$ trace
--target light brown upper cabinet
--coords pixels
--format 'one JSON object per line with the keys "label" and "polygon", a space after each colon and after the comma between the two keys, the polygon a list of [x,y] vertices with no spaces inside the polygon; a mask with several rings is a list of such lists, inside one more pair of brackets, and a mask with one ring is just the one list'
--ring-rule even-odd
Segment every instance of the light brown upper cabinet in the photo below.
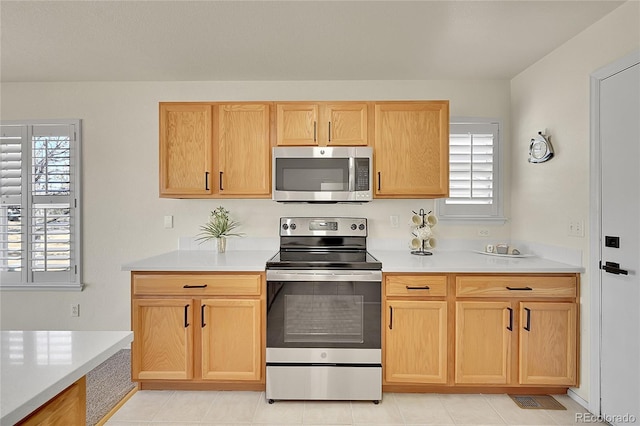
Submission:
{"label": "light brown upper cabinet", "polygon": [[160,196],[171,198],[268,198],[270,194],[271,103],[160,103]]}
{"label": "light brown upper cabinet", "polygon": [[211,187],[208,182],[213,169],[212,142],[212,105],[198,103],[186,104],[160,103],[160,145],[159,149],[160,159],[160,197],[199,197],[204,198],[212,194]]}
{"label": "light brown upper cabinet", "polygon": [[412,102],[375,102],[374,176],[375,198],[440,198],[449,196],[449,101],[416,101]]}
{"label": "light brown upper cabinet", "polygon": [[319,102],[309,103],[287,102],[277,104],[277,124],[276,128],[277,140],[277,146],[368,146],[368,103],[356,102]]}
{"label": "light brown upper cabinet", "polygon": [[248,198],[253,197],[270,197],[271,178],[270,169],[270,104],[260,104],[221,104],[213,106],[217,113],[214,129],[216,150],[218,157],[216,174],[218,178],[216,192],[220,197],[227,196]]}

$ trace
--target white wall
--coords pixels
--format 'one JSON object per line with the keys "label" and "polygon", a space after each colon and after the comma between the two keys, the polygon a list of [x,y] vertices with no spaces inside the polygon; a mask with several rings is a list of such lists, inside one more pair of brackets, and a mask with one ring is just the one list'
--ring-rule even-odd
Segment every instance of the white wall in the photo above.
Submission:
{"label": "white wall", "polygon": [[[589,258],[589,89],[589,77],[593,71],[640,47],[640,2],[631,0],[515,77],[511,83],[512,149],[511,154],[512,170],[511,175],[512,239],[538,242],[582,250],[583,265],[587,266]],[[581,320],[582,384],[577,394],[588,401],[589,335],[589,274],[583,274],[581,281]],[[550,162],[539,164],[527,164],[528,142],[539,131],[545,128],[551,136],[556,155]],[[585,238],[568,237],[568,219],[583,221],[585,228]]]}
{"label": "white wall", "polygon": [[[83,127],[84,281],[87,287],[81,292],[1,292],[1,328],[6,329],[60,329],[85,330],[130,329],[129,273],[120,271],[122,264],[178,248],[178,237],[195,236],[213,208],[222,204],[243,224],[242,231],[252,237],[277,237],[279,216],[324,214],[361,215],[370,219],[372,238],[408,238],[408,228],[390,228],[389,214],[399,215],[401,224],[407,223],[412,209],[433,209],[433,200],[377,200],[364,205],[282,205],[269,200],[184,200],[162,199],[158,198],[158,101],[261,100],[326,100],[449,99],[451,115],[503,118],[508,135],[509,111],[509,81],[352,81],[296,82],[200,82],[54,83],[2,84],[1,119],[18,119],[81,118]],[[472,238],[477,237],[477,226],[447,225],[441,222],[435,230],[439,239]],[[492,227],[492,238],[505,239],[509,234],[508,225]],[[174,215],[174,229],[163,229],[163,215]],[[70,318],[70,303],[80,303],[80,318]]]}

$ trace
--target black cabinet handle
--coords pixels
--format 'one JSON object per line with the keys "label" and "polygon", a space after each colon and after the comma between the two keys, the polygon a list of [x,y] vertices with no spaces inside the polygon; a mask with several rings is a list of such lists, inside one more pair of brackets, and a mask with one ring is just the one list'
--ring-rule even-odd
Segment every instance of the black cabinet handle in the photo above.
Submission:
{"label": "black cabinet handle", "polygon": [[207,286],[207,284],[201,285],[187,285],[189,284],[185,285],[182,287],[186,289],[193,288],[206,288]]}
{"label": "black cabinet handle", "polygon": [[509,331],[513,331],[513,309],[509,307],[508,306],[509,316],[509,324],[507,327],[507,328]]}
{"label": "black cabinet handle", "polygon": [[203,329],[206,325],[204,317],[205,311],[205,305],[201,305],[201,326]]}
{"label": "black cabinet handle", "polygon": [[430,287],[426,285],[424,286],[416,286],[418,287],[410,286],[406,286],[406,289],[409,290],[429,290],[430,288]]}
{"label": "black cabinet handle", "polygon": [[318,122],[314,121],[314,132],[313,139],[315,143],[317,140],[317,123]]}
{"label": "black cabinet handle", "polygon": [[393,321],[393,310],[392,306],[389,307],[390,313],[390,318],[389,327],[390,331],[392,329]]}
{"label": "black cabinet handle", "polygon": [[205,190],[209,191],[209,172],[205,172]]}
{"label": "black cabinet handle", "polygon": [[531,313],[530,309],[528,308],[524,308],[524,311],[525,309],[527,315],[526,320],[526,326],[523,328],[527,331],[531,331],[530,325]]}
{"label": "black cabinet handle", "polygon": [[219,188],[222,192],[223,188],[223,173],[221,170],[219,173]]}
{"label": "black cabinet handle", "polygon": [[329,122],[328,125],[328,142],[331,142],[331,122]]}
{"label": "black cabinet handle", "polygon": [[534,290],[530,287],[511,287],[507,286],[506,288],[511,291],[531,291]]}
{"label": "black cabinet handle", "polygon": [[186,328],[190,325],[188,322],[188,309],[190,305],[188,303],[184,308],[184,327]]}
{"label": "black cabinet handle", "polygon": [[378,188],[379,191],[381,188],[381,175],[380,177],[381,173],[379,171],[377,174]]}

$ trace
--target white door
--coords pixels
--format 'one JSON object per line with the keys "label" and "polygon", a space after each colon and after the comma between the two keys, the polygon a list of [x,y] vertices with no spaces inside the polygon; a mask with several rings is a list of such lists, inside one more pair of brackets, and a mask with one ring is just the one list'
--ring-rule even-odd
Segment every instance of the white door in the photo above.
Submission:
{"label": "white door", "polygon": [[[601,412],[613,424],[629,423],[629,416],[633,416],[640,424],[640,99],[640,65],[636,64],[601,81],[600,88],[601,209],[601,262],[604,269],[600,271],[601,277]],[[605,266],[609,261],[611,266]]]}

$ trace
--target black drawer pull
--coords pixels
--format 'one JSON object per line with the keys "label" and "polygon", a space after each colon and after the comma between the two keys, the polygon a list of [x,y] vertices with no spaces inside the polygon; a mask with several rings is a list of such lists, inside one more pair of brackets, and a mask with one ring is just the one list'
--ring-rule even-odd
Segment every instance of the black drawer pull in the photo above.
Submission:
{"label": "black drawer pull", "polygon": [[429,290],[430,288],[430,287],[426,285],[424,286],[406,286],[406,289],[409,290]]}
{"label": "black drawer pull", "polygon": [[506,288],[511,291],[531,291],[534,290],[530,287],[511,287],[507,286]]}
{"label": "black drawer pull", "polygon": [[393,309],[391,305],[389,308],[390,314],[390,318],[389,327],[390,331],[392,329],[393,321]]}
{"label": "black drawer pull", "polygon": [[206,288],[207,286],[207,284],[201,285],[187,285],[189,284],[185,285],[182,287],[186,289],[193,288]]}
{"label": "black drawer pull", "polygon": [[206,325],[204,315],[205,317],[205,305],[201,305],[201,326],[203,329]]}
{"label": "black drawer pull", "polygon": [[209,191],[209,172],[205,172],[205,190]]}
{"label": "black drawer pull", "polygon": [[507,308],[509,311],[509,324],[507,327],[507,328],[509,331],[513,331],[513,309],[509,307]]}
{"label": "black drawer pull", "polygon": [[223,185],[223,173],[221,170],[219,173],[219,188],[221,191],[224,190]]}
{"label": "black drawer pull", "polygon": [[188,309],[190,305],[188,303],[184,308],[184,326],[185,328],[189,327],[190,324],[188,322]]}

